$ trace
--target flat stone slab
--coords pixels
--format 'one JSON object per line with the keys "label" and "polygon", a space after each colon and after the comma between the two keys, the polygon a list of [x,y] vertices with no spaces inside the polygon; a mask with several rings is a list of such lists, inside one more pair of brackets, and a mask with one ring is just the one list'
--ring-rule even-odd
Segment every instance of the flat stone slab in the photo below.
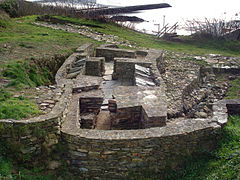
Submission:
{"label": "flat stone slab", "polygon": [[[149,68],[152,64],[152,62],[145,59],[137,58],[138,59],[134,58],[114,58],[114,62],[115,61],[118,63],[131,63],[135,65],[142,66],[144,69],[145,70],[144,66],[145,67]],[[142,68],[141,70],[143,70]]]}
{"label": "flat stone slab", "polygon": [[102,82],[102,77],[92,76],[81,75],[77,77],[78,78],[74,80],[73,89],[74,92],[80,90],[88,88],[97,89],[99,88]]}
{"label": "flat stone slab", "polygon": [[116,100],[118,109],[142,106],[146,114],[149,118],[160,117],[167,117],[167,106],[166,97],[164,91],[161,87],[146,87],[126,86],[120,86],[116,88],[115,88],[113,92],[113,95]]}
{"label": "flat stone slab", "polygon": [[92,91],[84,92],[83,92],[79,94],[79,98],[96,98],[94,99],[99,98],[103,98],[104,96],[102,91],[100,90],[90,90]]}

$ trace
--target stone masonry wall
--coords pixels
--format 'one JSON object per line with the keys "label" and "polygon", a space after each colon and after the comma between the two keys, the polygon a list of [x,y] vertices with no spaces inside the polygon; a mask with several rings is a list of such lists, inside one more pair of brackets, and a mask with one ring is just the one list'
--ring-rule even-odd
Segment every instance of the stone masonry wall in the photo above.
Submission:
{"label": "stone masonry wall", "polygon": [[141,59],[122,58],[114,58],[114,68],[113,79],[117,80],[124,81],[134,82],[135,64],[145,67],[149,68],[151,66],[151,62],[141,60]]}
{"label": "stone masonry wall", "polygon": [[123,49],[118,48],[114,48],[111,46],[107,45],[103,45],[99,47],[96,50],[96,56],[99,57],[105,57],[106,62],[113,61],[115,57],[130,58],[136,58],[136,54],[135,51]]}
{"label": "stone masonry wall", "polygon": [[63,131],[62,136],[63,140],[67,142],[69,150],[66,159],[68,160],[71,171],[82,177],[89,178],[112,178],[110,179],[125,178],[127,177],[131,171],[141,175],[142,169],[150,169],[155,172],[160,173],[169,167],[174,169],[183,164],[187,158],[196,152],[207,151],[211,150],[214,146],[220,132],[221,126],[213,123],[211,125],[204,121],[200,120],[191,120],[187,119],[176,124],[160,128],[154,128],[139,130],[104,131],[90,130],[80,130],[75,133],[67,133]]}
{"label": "stone masonry wall", "polygon": [[86,66],[85,73],[86,75],[97,76],[103,76],[103,75],[105,71],[105,61],[104,57],[90,57],[92,58],[88,58],[88,60],[86,62]]}
{"label": "stone masonry wall", "polygon": [[89,56],[91,57],[94,56],[94,47],[93,43],[88,43],[84,44],[78,48],[77,48],[76,52],[79,53],[85,53]]}
{"label": "stone masonry wall", "polygon": [[[88,43],[81,46],[77,49],[77,53],[74,53],[66,59],[62,66],[60,67],[55,76],[55,80],[58,85],[64,85],[64,82],[69,81],[66,79],[70,78],[68,75],[69,68],[71,68],[73,64],[77,61],[82,59],[84,57],[88,57],[93,55],[93,45],[92,43]],[[74,76],[71,76],[71,78],[74,78],[79,74],[75,74]]]}
{"label": "stone masonry wall", "polygon": [[59,101],[55,106],[52,111],[48,114],[26,120],[18,120],[20,121],[10,119],[6,120],[0,120],[0,135],[1,141],[6,142],[7,147],[10,152],[15,155],[17,160],[21,162],[27,162],[32,163],[44,157],[50,157],[51,152],[55,149],[55,145],[58,144],[60,136],[60,126],[62,119],[65,115],[66,111],[72,91],[70,83],[65,85],[67,86],[63,89],[64,93]]}
{"label": "stone masonry wall", "polygon": [[80,98],[80,113],[94,113],[98,114],[100,110],[100,108],[103,102],[103,98],[101,97],[95,97],[97,98],[92,97],[88,97],[86,98]]}
{"label": "stone masonry wall", "polygon": [[125,108],[119,109],[118,108],[117,113],[111,113],[111,129],[116,129],[120,130],[127,129],[138,129],[142,128],[141,125],[141,121],[142,107],[140,106],[138,107]]}

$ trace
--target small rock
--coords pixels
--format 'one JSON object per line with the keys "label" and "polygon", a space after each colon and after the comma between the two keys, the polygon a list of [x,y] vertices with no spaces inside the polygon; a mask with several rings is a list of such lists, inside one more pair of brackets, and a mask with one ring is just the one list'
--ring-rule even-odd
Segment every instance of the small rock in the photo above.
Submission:
{"label": "small rock", "polygon": [[46,110],[47,108],[48,107],[44,106],[39,109],[43,110]]}
{"label": "small rock", "polygon": [[19,95],[14,95],[13,98],[19,98],[21,96]]}
{"label": "small rock", "polygon": [[47,103],[41,103],[40,105],[41,107],[48,106],[50,105]]}
{"label": "small rock", "polygon": [[55,101],[53,100],[44,100],[43,103],[50,104],[55,104]]}
{"label": "small rock", "polygon": [[207,118],[208,117],[207,113],[203,112],[197,112],[195,113],[196,117],[201,118]]}
{"label": "small rock", "polygon": [[56,89],[56,87],[52,85],[49,85],[49,88],[54,89]]}
{"label": "small rock", "polygon": [[219,54],[209,54],[209,57],[213,58],[220,57],[222,56]]}
{"label": "small rock", "polygon": [[194,59],[198,61],[204,60],[203,59],[203,58],[199,56],[195,56]]}
{"label": "small rock", "polygon": [[231,80],[235,80],[236,78],[236,76],[229,76],[228,79]]}
{"label": "small rock", "polygon": [[48,164],[48,169],[50,170],[54,170],[60,167],[61,163],[57,161],[50,161]]}

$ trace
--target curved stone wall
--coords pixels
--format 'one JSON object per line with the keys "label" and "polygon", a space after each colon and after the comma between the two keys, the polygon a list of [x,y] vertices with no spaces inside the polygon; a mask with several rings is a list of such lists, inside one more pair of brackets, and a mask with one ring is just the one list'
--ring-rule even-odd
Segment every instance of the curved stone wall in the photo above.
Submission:
{"label": "curved stone wall", "polygon": [[200,120],[185,120],[176,124],[160,128],[153,128],[141,130],[104,131],[88,130],[79,130],[71,133],[62,131],[63,140],[67,142],[69,150],[66,159],[68,160],[71,170],[82,177],[95,178],[116,178],[127,177],[131,171],[141,174],[142,170],[146,168],[158,173],[168,168],[175,168],[183,164],[188,157],[197,152],[208,151],[213,148],[220,132],[221,126],[214,124],[208,124],[207,122]]}
{"label": "curved stone wall", "polygon": [[167,124],[165,127],[161,127],[137,130],[85,130],[75,128],[71,130],[63,128],[62,131],[62,135],[63,141],[67,142],[69,151],[67,153],[66,158],[70,168],[75,173],[84,177],[93,178],[116,178],[127,177],[131,171],[140,174],[144,168],[150,169],[153,172],[160,173],[168,168],[176,168],[182,165],[186,159],[196,153],[212,150],[216,144],[218,138],[220,138],[221,129],[227,122],[228,117],[227,112],[227,106],[237,110],[231,113],[239,113],[238,109],[240,108],[240,100],[225,100],[213,105],[213,117],[209,119],[180,119],[176,122]]}
{"label": "curved stone wall", "polygon": [[48,156],[55,147],[56,144],[58,144],[61,132],[60,133],[62,119],[65,115],[68,104],[72,93],[72,89],[70,84],[66,84],[63,89],[64,93],[63,93],[61,98],[49,114],[43,115],[25,120],[16,120],[8,119],[0,120],[0,133],[1,141],[4,141],[8,147],[9,151],[16,155],[17,160],[24,162],[26,161],[31,162],[44,156]]}

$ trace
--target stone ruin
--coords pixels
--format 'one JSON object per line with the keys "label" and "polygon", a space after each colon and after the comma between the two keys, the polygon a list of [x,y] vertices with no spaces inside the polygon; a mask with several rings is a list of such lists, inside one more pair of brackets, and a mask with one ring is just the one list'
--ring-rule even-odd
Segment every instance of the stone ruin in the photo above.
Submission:
{"label": "stone ruin", "polygon": [[[70,79],[73,83],[73,99],[71,107],[75,108],[68,111],[72,112],[78,112],[78,125],[77,127],[85,129],[96,129],[109,130],[113,129],[117,130],[130,129],[138,129],[165,126],[167,117],[167,105],[165,92],[163,86],[160,86],[160,79],[161,77],[154,62],[162,56],[161,52],[123,50],[111,45],[104,45],[96,48],[96,57],[93,57],[93,50],[86,54],[83,53],[76,58],[75,61],[71,62],[66,61],[59,71],[60,77],[56,76],[56,82],[63,81],[64,78],[64,83]],[[68,118],[71,119],[76,120],[76,115]],[[82,50],[78,48],[77,52],[81,52]],[[87,48],[93,48],[90,44]]]}
{"label": "stone ruin", "polygon": [[[89,178],[120,178],[127,177],[130,172],[141,173],[143,168],[149,168],[159,174],[167,168],[176,168],[182,165],[188,157],[198,152],[212,150],[220,136],[222,127],[227,123],[228,113],[235,114],[240,112],[240,100],[220,100],[221,98],[214,96],[215,90],[210,84],[216,80],[213,74],[219,72],[239,74],[239,69],[234,67],[226,69],[203,68],[193,65],[185,69],[178,69],[177,65],[167,66],[162,50],[127,50],[121,49],[114,45],[102,45],[94,50],[93,44],[89,43],[78,48],[75,53],[70,56],[59,69],[55,77],[56,84],[62,91],[62,97],[49,114],[21,121],[11,120],[0,120],[0,124],[6,129],[17,128],[28,126],[29,130],[23,134],[19,134],[17,138],[6,131],[0,132],[1,137],[6,137],[10,143],[21,142],[20,154],[29,153],[34,156],[42,155],[43,147],[48,149],[49,154],[59,142],[63,142],[67,148],[63,158],[67,163],[71,171],[82,177]],[[48,130],[42,138],[36,137],[33,130],[37,127]],[[198,112],[201,116],[197,117],[191,116],[195,109],[204,110]],[[181,74],[181,81],[173,79]],[[210,99],[206,94],[212,94]],[[30,138],[30,142],[25,140]]]}

